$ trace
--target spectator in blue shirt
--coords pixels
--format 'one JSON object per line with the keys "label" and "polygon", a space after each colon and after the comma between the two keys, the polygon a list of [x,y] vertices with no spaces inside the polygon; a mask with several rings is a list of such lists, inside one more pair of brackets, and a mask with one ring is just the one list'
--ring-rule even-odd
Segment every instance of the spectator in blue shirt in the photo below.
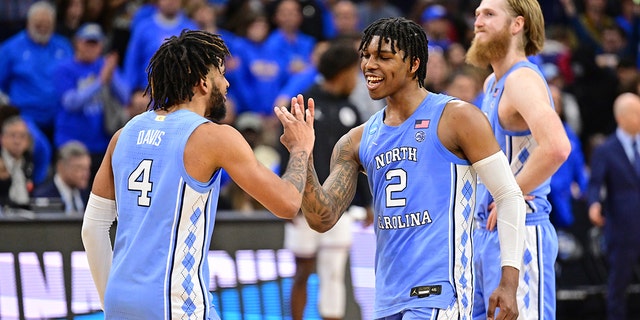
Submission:
{"label": "spectator in blue shirt", "polygon": [[359,36],[362,30],[359,18],[357,5],[352,0],[337,0],[331,7],[330,23],[327,29],[331,30],[328,35],[331,38],[335,38],[341,36],[348,36],[355,35]]}
{"label": "spectator in blue shirt", "polygon": [[84,25],[79,29],[74,38],[75,53],[74,57],[62,62],[56,71],[56,87],[61,98],[62,110],[57,117],[54,142],[57,148],[72,140],[77,140],[84,144],[88,149],[92,159],[92,174],[97,171],[111,138],[111,133],[106,130],[104,123],[104,105],[114,100],[119,103],[122,107],[127,104],[130,90],[126,81],[117,69],[118,57],[114,52],[103,56],[103,52],[105,37],[100,26],[94,23],[89,23]]}
{"label": "spectator in blue shirt", "polygon": [[55,84],[56,80],[53,73],[58,63],[72,55],[73,51],[69,42],[63,37],[54,33],[55,23],[55,9],[51,4],[45,1],[40,1],[33,4],[29,9],[27,16],[27,28],[5,41],[0,49],[0,90],[8,95],[12,104],[19,108],[23,117],[34,121],[39,128],[51,139],[53,134],[55,117],[60,110],[59,99],[55,90]]}
{"label": "spectator in blue shirt", "polygon": [[285,84],[287,80],[284,62],[280,53],[273,47],[266,45],[266,38],[269,33],[269,26],[266,16],[261,13],[254,12],[248,14],[246,26],[240,28],[240,36],[232,46],[237,52],[232,52],[237,66],[230,72],[229,79],[230,84],[229,91],[235,101],[237,114],[249,111],[254,112],[266,117],[271,117],[275,120],[273,113],[274,102],[278,93]]}
{"label": "spectator in blue shirt", "polygon": [[294,0],[282,0],[277,6],[273,18],[276,28],[271,33],[266,41],[266,45],[278,51],[278,57],[285,59],[286,65],[286,71],[289,75],[293,75],[306,69],[311,63],[311,55],[316,42],[315,38],[300,31],[300,29],[303,19],[301,8],[299,3]]}
{"label": "spectator in blue shirt", "polygon": [[132,32],[124,59],[124,71],[127,79],[134,90],[143,90],[147,85],[146,68],[151,58],[156,51],[165,40],[172,36],[180,34],[183,29],[198,30],[197,25],[184,14],[181,4],[181,0],[157,0],[157,10],[151,15],[146,18],[132,21],[131,28]]}

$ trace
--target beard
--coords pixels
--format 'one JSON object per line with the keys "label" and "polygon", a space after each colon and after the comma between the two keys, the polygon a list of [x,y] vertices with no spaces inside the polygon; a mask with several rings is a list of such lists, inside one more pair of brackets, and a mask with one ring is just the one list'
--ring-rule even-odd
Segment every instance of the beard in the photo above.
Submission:
{"label": "beard", "polygon": [[466,62],[474,66],[481,68],[487,68],[491,63],[491,61],[495,61],[505,57],[508,52],[511,39],[511,34],[506,26],[495,35],[483,42],[481,42],[474,38],[465,58]]}
{"label": "beard", "polygon": [[39,44],[43,44],[43,45],[48,43],[52,36],[52,33],[41,33],[35,30],[27,29],[28,34],[32,41],[33,41]]}
{"label": "beard", "polygon": [[227,109],[226,108],[226,98],[215,85],[214,88],[209,98],[207,112],[204,116],[215,122],[218,122],[225,118]]}

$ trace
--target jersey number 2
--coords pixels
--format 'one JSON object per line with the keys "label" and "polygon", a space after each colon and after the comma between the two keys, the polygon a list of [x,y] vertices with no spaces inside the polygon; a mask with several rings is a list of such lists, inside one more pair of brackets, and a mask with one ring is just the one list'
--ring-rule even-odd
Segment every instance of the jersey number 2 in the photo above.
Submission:
{"label": "jersey number 2", "polygon": [[393,195],[394,192],[400,192],[404,190],[407,186],[407,173],[402,169],[393,169],[386,172],[386,180],[389,181],[393,180],[394,178],[398,178],[396,183],[389,183],[386,188],[386,202],[387,207],[402,207],[406,206],[406,198],[402,197],[398,198],[394,198]]}
{"label": "jersey number 2", "polygon": [[135,191],[139,192],[138,201],[138,205],[148,207],[150,203],[151,198],[149,196],[149,192],[151,192],[153,184],[150,180],[150,172],[153,160],[146,159],[141,161],[133,172],[129,175],[128,182],[128,190]]}

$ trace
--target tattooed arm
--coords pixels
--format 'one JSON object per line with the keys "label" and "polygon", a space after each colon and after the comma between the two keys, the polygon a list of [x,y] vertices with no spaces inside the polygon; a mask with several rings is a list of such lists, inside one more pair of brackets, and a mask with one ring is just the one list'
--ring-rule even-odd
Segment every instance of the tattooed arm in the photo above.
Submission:
{"label": "tattooed arm", "polygon": [[332,228],[342,214],[349,206],[355,194],[360,166],[358,150],[364,127],[358,126],[342,137],[336,144],[333,150],[330,166],[330,173],[322,187],[318,180],[312,160],[308,161],[308,166],[305,189],[303,195],[302,210],[310,227],[319,232],[324,232]]}
{"label": "tattooed arm", "polygon": [[[216,160],[217,166],[225,169],[236,184],[257,200],[268,210],[278,217],[290,219],[296,216],[300,209],[307,173],[307,167],[315,138],[313,126],[313,116],[304,116],[302,109],[298,105],[298,112],[290,113],[286,110],[276,110],[276,114],[284,126],[284,133],[281,140],[290,151],[290,158],[285,172],[281,178],[258,161],[249,145],[239,132],[230,126],[210,124],[217,130],[207,135],[210,140],[215,140],[215,145],[210,153]],[[197,149],[202,153],[204,149]]]}

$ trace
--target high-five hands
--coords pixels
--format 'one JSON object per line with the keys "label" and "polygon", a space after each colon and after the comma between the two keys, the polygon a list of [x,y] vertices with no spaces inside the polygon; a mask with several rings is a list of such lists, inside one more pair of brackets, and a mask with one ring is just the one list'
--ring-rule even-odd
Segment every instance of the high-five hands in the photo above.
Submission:
{"label": "high-five hands", "polygon": [[315,106],[313,98],[308,98],[308,109],[304,105],[304,97],[300,94],[291,99],[291,112],[284,106],[275,106],[274,111],[283,126],[284,132],[280,138],[281,143],[291,152],[301,149],[311,155],[315,139],[314,126],[314,114]]}

